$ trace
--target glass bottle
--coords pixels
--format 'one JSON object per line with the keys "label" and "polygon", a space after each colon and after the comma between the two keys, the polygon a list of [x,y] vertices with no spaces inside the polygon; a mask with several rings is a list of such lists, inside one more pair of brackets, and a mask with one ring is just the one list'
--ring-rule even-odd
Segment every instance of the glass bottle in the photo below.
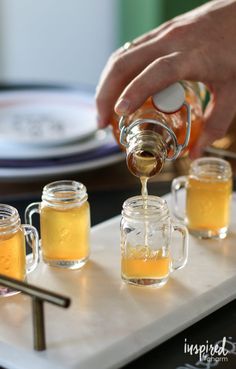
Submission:
{"label": "glass bottle", "polygon": [[87,200],[88,198],[86,187],[81,183],[75,181],[65,180],[50,183],[43,188],[42,198],[42,202],[30,204],[26,209],[25,214],[26,221],[32,224],[33,220],[32,217],[37,212],[40,216],[41,245],[43,261],[52,266],[70,269],[76,269],[82,267],[88,259],[90,250],[90,244],[89,240],[90,232],[90,208]]}
{"label": "glass bottle", "polygon": [[[121,232],[121,272],[122,278],[125,282],[137,285],[153,286],[160,287],[166,283],[171,272],[184,267],[187,261],[188,249],[188,233],[187,228],[183,225],[174,223],[170,217],[168,207],[165,200],[156,196],[148,196],[144,205],[142,196],[136,196],[126,200],[123,205],[122,217],[120,226]],[[182,240],[181,247],[171,241],[172,235],[175,231],[180,232]]]}
{"label": "glass bottle", "polygon": [[184,81],[173,84],[166,89],[148,98],[142,106],[131,115],[122,117],[114,116],[112,122],[113,132],[118,142],[125,147],[127,155],[127,164],[130,171],[137,177],[150,177],[161,171],[165,161],[173,160],[187,151],[195,143],[201,132],[203,124],[203,111],[202,107],[205,91],[202,84]]}

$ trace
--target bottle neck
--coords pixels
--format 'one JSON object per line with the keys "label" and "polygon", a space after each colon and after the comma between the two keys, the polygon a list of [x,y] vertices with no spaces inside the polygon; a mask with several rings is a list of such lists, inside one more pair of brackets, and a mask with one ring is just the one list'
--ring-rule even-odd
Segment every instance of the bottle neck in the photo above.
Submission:
{"label": "bottle neck", "polygon": [[145,199],[145,204],[142,196],[138,196],[132,197],[126,200],[123,205],[122,216],[127,219],[143,222],[144,220],[147,221],[163,222],[169,219],[169,212],[167,204],[165,200],[156,196],[149,196]]}
{"label": "bottle neck", "polygon": [[13,207],[9,205],[1,204],[0,205],[0,235],[4,235],[17,232],[20,227],[21,223],[19,215],[17,210]]}
{"label": "bottle neck", "polygon": [[88,199],[86,187],[81,183],[74,181],[66,180],[64,181],[59,181],[53,182],[47,185],[43,189],[42,200],[46,205],[56,207],[72,207],[81,205]]}
{"label": "bottle neck", "polygon": [[128,143],[127,152],[127,164],[129,169],[135,176],[140,177],[151,177],[160,172],[166,160],[167,152],[166,146],[160,134],[152,130],[139,130],[134,134],[130,134],[127,138]]}

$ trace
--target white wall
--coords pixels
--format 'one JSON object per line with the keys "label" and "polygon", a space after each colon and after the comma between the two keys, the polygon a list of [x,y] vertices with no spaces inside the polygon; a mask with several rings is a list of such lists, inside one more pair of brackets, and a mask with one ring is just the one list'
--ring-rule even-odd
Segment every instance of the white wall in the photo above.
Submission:
{"label": "white wall", "polygon": [[0,79],[9,82],[54,82],[87,84],[95,86],[97,82],[102,69],[109,55],[116,46],[117,42],[117,5],[119,0],[0,0]]}

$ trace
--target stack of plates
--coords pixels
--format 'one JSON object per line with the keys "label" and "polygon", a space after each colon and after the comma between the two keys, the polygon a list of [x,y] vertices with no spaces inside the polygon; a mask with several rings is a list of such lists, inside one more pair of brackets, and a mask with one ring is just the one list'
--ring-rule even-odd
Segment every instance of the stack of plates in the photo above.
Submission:
{"label": "stack of plates", "polygon": [[96,113],[93,94],[72,89],[61,89],[23,88],[16,90],[12,89],[7,91],[0,91],[0,180],[13,179],[44,177],[94,169],[122,160],[124,156],[116,143],[110,130],[97,130]]}

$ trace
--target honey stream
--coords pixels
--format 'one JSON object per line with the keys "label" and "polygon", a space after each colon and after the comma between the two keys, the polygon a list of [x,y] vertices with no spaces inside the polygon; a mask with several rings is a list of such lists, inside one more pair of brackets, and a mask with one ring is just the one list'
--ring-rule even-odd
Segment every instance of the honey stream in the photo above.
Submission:
{"label": "honey stream", "polygon": [[146,217],[148,206],[148,192],[147,187],[148,177],[140,177],[141,185],[141,193],[143,202],[144,214],[145,224],[144,245],[147,246],[148,246],[148,220],[147,222]]}

